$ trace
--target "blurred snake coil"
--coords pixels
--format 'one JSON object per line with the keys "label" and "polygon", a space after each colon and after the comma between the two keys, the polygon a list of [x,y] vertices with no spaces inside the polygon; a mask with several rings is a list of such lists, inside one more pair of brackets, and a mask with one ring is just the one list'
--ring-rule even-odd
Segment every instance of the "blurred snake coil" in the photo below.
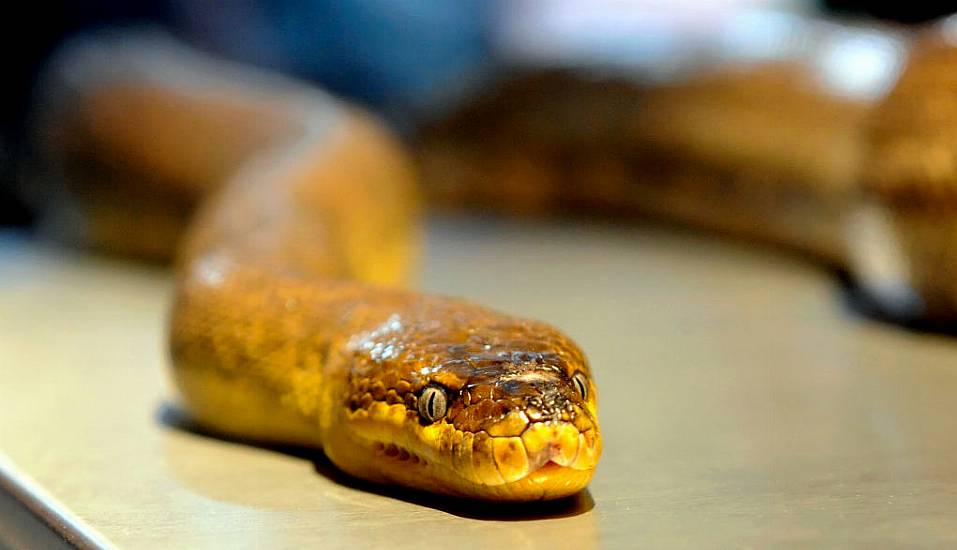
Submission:
{"label": "blurred snake coil", "polygon": [[[50,70],[36,125],[48,181],[62,181],[69,192],[54,194],[49,227],[83,225],[78,241],[116,252],[176,260],[176,290],[169,326],[172,372],[186,410],[210,430],[242,439],[319,447],[339,469],[362,479],[451,495],[499,501],[554,499],[574,494],[590,483],[602,451],[595,382],[584,354],[566,335],[544,323],[509,316],[460,300],[401,289],[416,262],[420,200],[416,174],[421,175],[432,202],[526,211],[583,210],[656,217],[791,248],[849,272],[886,315],[952,323],[957,315],[957,170],[951,129],[957,121],[957,95],[951,82],[957,51],[946,23],[916,35],[813,23],[796,51],[780,51],[780,59],[737,60],[666,85],[586,78],[559,72],[512,80],[424,131],[410,156],[385,127],[361,110],[294,80],[210,59],[160,37],[100,36],[67,47]],[[850,93],[842,74],[820,73],[827,53],[874,42],[901,65],[886,90],[871,95]]]}

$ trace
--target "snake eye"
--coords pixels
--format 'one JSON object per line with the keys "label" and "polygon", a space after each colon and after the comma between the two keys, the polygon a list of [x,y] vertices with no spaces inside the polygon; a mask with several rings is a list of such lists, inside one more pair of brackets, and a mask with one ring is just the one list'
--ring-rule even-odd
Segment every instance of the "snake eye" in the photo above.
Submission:
{"label": "snake eye", "polygon": [[583,373],[579,372],[572,377],[572,381],[576,389],[580,395],[583,400],[588,400],[588,382],[586,377]]}
{"label": "snake eye", "polygon": [[429,386],[423,390],[417,401],[419,414],[427,423],[432,423],[444,417],[447,409],[447,396],[443,390],[434,386]]}

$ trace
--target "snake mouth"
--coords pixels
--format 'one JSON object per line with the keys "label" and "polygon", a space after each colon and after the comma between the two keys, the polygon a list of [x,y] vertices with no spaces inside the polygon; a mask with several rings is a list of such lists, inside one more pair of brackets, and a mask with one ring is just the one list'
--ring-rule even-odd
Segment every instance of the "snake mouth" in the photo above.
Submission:
{"label": "snake mouth", "polygon": [[456,429],[451,423],[439,422],[424,427],[401,404],[383,405],[371,409],[379,414],[358,411],[351,418],[355,443],[369,451],[369,460],[362,459],[358,448],[336,457],[335,462],[348,471],[405,485],[433,490],[442,487],[442,492],[481,499],[523,501],[559,498],[576,493],[586,486],[594,473],[601,451],[601,439],[597,425],[580,417],[577,421],[547,420],[528,422],[524,426],[510,425],[510,430],[504,434],[501,425],[473,432]]}
{"label": "snake mouth", "polygon": [[551,460],[547,462],[535,471],[530,473],[549,474],[560,472],[563,468],[569,468],[569,467],[561,465]]}
{"label": "snake mouth", "polygon": [[[545,475],[559,472],[566,469],[571,470],[590,470],[593,464],[581,464],[576,460],[579,453],[586,452],[580,445],[569,462],[570,454],[562,447],[561,443],[554,443],[547,447],[534,458],[528,460],[526,468],[526,475],[538,474],[538,478]],[[372,451],[381,460],[388,462],[429,467],[429,461],[413,451],[405,447],[391,443],[377,441],[372,444]],[[501,454],[495,455],[494,451],[496,444],[493,437],[493,459],[503,481],[507,482],[504,472],[508,465],[504,463],[510,459]],[[525,447],[526,459],[529,455],[528,448]],[[496,438],[502,440],[508,440],[513,438]]]}
{"label": "snake mouth", "polygon": [[555,482],[555,480],[579,476],[590,472],[590,470],[575,469],[569,466],[564,466],[552,461],[548,461],[537,469],[528,473],[528,475],[523,479],[541,486],[545,486]]}
{"label": "snake mouth", "polygon": [[532,422],[517,436],[490,437],[486,432],[454,434],[451,443],[451,465],[455,472],[479,493],[485,492],[498,498],[511,498],[525,500],[566,496],[584,488],[592,476],[601,452],[601,444],[595,427],[581,431],[570,422]]}
{"label": "snake mouth", "polygon": [[[451,466],[468,479],[488,485],[497,485],[514,481],[533,474],[541,475],[558,472],[563,469],[576,470],[590,470],[594,468],[600,449],[596,449],[596,439],[593,430],[578,432],[565,424],[533,423],[518,437],[490,437],[485,431],[474,434],[458,432],[453,439],[450,450],[453,458]],[[430,461],[420,454],[407,447],[390,442],[377,441],[372,444],[372,450],[379,459],[387,462],[429,466]],[[488,467],[494,465],[494,472]]]}
{"label": "snake mouth", "polygon": [[422,479],[435,475],[445,479],[450,493],[481,499],[521,501],[546,500],[572,495],[583,489],[591,479],[600,453],[600,440],[594,430],[579,432],[575,430],[573,444],[570,430],[559,425],[530,425],[525,437],[490,437],[485,432],[461,434],[461,443],[454,443],[436,458],[430,460],[423,456],[432,456],[425,448],[419,453],[394,443],[375,442],[372,447],[380,466],[403,475],[419,472]]}

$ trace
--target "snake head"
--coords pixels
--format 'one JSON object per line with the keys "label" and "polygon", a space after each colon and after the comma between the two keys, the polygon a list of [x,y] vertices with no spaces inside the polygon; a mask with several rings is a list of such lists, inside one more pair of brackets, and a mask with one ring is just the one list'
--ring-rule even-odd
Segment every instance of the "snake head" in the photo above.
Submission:
{"label": "snake head", "polygon": [[468,323],[435,323],[435,313],[421,321],[395,316],[354,340],[350,346],[349,390],[340,427],[341,438],[324,438],[342,443],[339,449],[327,447],[326,452],[338,466],[363,478],[480,499],[521,501],[560,498],[581,491],[591,479],[602,450],[597,414],[597,393],[584,355],[570,339],[548,325],[474,309],[461,317]]}

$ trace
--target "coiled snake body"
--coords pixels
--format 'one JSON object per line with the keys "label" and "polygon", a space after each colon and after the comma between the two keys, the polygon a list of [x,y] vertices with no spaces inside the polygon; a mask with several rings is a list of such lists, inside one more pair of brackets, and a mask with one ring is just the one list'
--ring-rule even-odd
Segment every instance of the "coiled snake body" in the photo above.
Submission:
{"label": "coiled snake body", "polygon": [[[69,166],[90,182],[110,182],[112,197],[134,187],[192,202],[210,193],[188,230],[178,257],[176,297],[170,318],[171,368],[185,406],[199,422],[219,432],[250,439],[321,447],[334,465],[360,478],[441,493],[485,499],[521,501],[562,497],[583,489],[592,477],[603,445],[596,416],[596,391],[583,353],[565,335],[547,324],[507,316],[461,300],[425,295],[397,288],[408,270],[416,240],[416,203],[407,163],[392,139],[369,117],[313,90],[241,69],[233,71],[166,44],[111,44],[107,41],[75,49],[58,89],[66,91],[68,112],[57,112],[60,134],[53,140]],[[88,231],[124,231],[115,218]]]}

